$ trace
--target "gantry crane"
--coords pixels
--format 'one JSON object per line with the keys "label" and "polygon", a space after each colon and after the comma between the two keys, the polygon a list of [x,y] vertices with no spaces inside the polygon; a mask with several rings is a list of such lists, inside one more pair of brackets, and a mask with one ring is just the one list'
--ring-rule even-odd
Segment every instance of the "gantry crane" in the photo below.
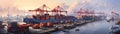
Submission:
{"label": "gantry crane", "polygon": [[67,11],[63,11],[62,9],[64,9],[59,6],[56,7],[51,11],[56,13],[59,14],[59,12],[61,16],[61,12],[65,12],[67,16]]}
{"label": "gantry crane", "polygon": [[41,9],[39,8],[38,8],[34,10],[28,10],[31,12],[36,12],[37,15],[39,12],[39,14],[43,14],[45,11],[46,13],[51,12],[46,9],[48,8],[44,3]]}

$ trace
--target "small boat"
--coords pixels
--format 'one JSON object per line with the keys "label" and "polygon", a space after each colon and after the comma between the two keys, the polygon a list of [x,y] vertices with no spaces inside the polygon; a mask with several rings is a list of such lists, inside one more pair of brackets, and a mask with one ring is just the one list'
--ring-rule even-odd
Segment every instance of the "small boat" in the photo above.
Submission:
{"label": "small boat", "polygon": [[81,29],[77,29],[74,31],[79,31]]}

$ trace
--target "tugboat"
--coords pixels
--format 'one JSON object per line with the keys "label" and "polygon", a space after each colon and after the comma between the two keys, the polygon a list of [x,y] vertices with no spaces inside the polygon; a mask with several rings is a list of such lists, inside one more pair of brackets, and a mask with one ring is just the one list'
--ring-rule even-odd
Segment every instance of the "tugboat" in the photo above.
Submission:
{"label": "tugboat", "polygon": [[110,17],[106,17],[106,21],[109,22],[113,19]]}

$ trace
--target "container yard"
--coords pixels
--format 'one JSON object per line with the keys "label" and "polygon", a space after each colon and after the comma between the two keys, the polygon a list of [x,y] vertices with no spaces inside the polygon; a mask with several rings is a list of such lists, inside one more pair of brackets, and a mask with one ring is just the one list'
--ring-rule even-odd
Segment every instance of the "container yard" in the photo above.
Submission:
{"label": "container yard", "polygon": [[[7,30],[6,28],[7,33],[9,33],[13,34],[11,33],[16,34],[50,34],[51,32],[60,31],[65,31],[67,29],[73,29],[77,27],[78,26],[82,26],[82,25],[96,21],[98,21],[102,20],[100,16],[91,15],[87,15],[88,13],[89,14],[94,14],[94,12],[90,13],[92,12],[81,12],[84,13],[79,15],[79,16],[83,16],[80,18],[78,18],[74,16],[71,16],[67,15],[67,11],[63,10],[60,10],[60,8],[62,7],[58,6],[54,9],[50,11],[44,9],[47,7],[45,4],[42,6],[44,8],[40,9],[42,8],[38,8],[34,10],[29,10],[29,12],[35,12],[36,14],[29,16],[28,16],[22,19],[24,20],[22,22],[16,21],[9,21],[5,24],[0,26],[7,26]],[[51,15],[47,12],[52,12],[52,15]],[[81,10],[78,11],[80,12],[74,12],[76,13],[80,13]],[[65,15],[64,15],[60,13],[65,13]],[[3,23],[2,20],[1,23]],[[86,15],[83,15],[84,14],[86,14]]]}

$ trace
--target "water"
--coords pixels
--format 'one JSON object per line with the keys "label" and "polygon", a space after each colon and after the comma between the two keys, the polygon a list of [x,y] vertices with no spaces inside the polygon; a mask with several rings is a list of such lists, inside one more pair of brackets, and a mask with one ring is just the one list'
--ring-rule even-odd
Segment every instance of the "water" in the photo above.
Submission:
{"label": "water", "polygon": [[[110,28],[113,24],[115,22],[111,22],[109,23],[104,20],[102,21],[98,21],[91,23],[86,24],[82,26],[79,26],[73,29],[72,29],[68,32],[63,32],[61,31],[51,33],[53,34],[109,34],[110,30]],[[74,31],[77,29],[81,29],[78,31]]]}

